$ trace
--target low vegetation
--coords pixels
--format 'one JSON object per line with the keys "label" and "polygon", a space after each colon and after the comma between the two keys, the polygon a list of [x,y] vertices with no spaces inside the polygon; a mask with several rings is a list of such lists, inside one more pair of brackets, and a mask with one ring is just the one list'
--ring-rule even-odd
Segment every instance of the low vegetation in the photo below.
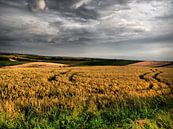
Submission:
{"label": "low vegetation", "polygon": [[111,66],[100,67],[71,67],[51,69],[49,68],[26,68],[0,69],[0,128],[10,129],[11,128],[33,128],[68,129],[72,128],[79,129],[113,129],[117,128],[138,129],[157,129],[161,128],[169,129],[173,129],[173,70],[170,68],[144,68],[125,66]]}
{"label": "low vegetation", "polygon": [[42,62],[64,64],[70,66],[123,66],[134,63],[139,62],[139,61],[128,60],[114,59],[109,59],[91,58],[73,57],[60,57],[42,56],[33,55],[15,54],[10,54],[0,53],[0,67],[21,64],[32,62]]}
{"label": "low vegetation", "polygon": [[11,66],[27,63],[25,62],[14,62],[7,60],[0,60],[0,67],[5,66]]}

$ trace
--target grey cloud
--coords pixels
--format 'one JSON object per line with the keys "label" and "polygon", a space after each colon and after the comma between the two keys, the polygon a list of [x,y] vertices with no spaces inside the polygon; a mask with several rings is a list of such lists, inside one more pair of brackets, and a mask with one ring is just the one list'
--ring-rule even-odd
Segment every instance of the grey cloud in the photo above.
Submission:
{"label": "grey cloud", "polygon": [[29,0],[0,0],[0,51],[29,53],[53,55],[88,56],[92,57],[94,56],[99,57],[136,58],[140,59],[140,52],[141,54],[141,58],[146,59],[148,58],[160,60],[167,59],[173,59],[170,49],[173,47],[173,37],[172,39],[173,31],[172,27],[173,25],[172,18],[173,14],[171,10],[173,9],[173,1],[171,0],[163,1],[165,0],[97,0],[46,0],[46,5],[49,10],[42,11],[30,12],[28,9]]}

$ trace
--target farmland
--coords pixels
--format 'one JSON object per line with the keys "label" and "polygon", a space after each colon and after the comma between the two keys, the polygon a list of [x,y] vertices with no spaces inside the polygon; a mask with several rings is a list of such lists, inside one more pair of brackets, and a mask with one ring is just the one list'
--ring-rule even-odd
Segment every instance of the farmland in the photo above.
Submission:
{"label": "farmland", "polygon": [[94,58],[76,57],[62,57],[42,56],[36,55],[20,54],[2,53],[0,53],[0,67],[6,66],[10,66],[20,64],[30,63],[35,62],[42,62],[64,64],[70,66],[110,66],[114,65],[118,66],[122,66],[138,62],[140,61],[130,60],[114,59],[110,59]]}
{"label": "farmland", "polygon": [[143,67],[121,66],[96,66],[94,67],[76,67],[52,68],[0,68],[0,128],[71,128],[96,129],[101,128],[105,129],[110,128],[164,128],[170,129],[173,128],[173,68],[157,68]]}

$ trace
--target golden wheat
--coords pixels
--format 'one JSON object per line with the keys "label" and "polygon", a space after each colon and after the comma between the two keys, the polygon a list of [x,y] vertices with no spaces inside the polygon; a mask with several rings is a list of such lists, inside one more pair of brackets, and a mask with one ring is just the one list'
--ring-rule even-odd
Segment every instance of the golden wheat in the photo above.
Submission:
{"label": "golden wheat", "polygon": [[0,69],[0,111],[14,112],[15,111],[22,111],[23,107],[30,106],[35,107],[39,111],[43,111],[47,108],[50,108],[56,106],[72,108],[79,108],[84,106],[89,105],[89,110],[93,111],[100,106],[107,106],[116,101],[123,100],[135,97],[140,98],[150,98],[158,96],[162,96],[166,98],[173,98],[173,78],[170,78],[173,76],[173,72],[171,68],[155,68],[133,67],[128,66],[124,67],[84,67],[62,68],[46,68],[26,68]]}

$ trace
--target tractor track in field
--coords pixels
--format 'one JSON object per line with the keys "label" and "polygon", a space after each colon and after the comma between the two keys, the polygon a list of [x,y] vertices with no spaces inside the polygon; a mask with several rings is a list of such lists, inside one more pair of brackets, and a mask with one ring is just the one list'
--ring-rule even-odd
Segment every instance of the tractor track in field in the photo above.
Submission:
{"label": "tractor track in field", "polygon": [[158,82],[163,83],[168,86],[172,85],[171,84],[167,82],[160,79],[159,76],[159,75],[163,73],[161,70],[160,72],[155,74],[153,77],[153,79],[157,80]]}
{"label": "tractor track in field", "polygon": [[75,77],[77,74],[77,72],[73,73],[69,76],[69,81],[73,83],[76,81],[75,78]]}
{"label": "tractor track in field", "polygon": [[[147,88],[141,89],[136,90],[140,92],[145,92],[153,89],[154,90],[163,92],[161,91],[163,90],[170,89],[171,91],[172,92],[168,94],[170,94],[173,93],[173,87],[169,83],[165,81],[160,79],[159,76],[159,75],[163,73],[163,71],[159,71],[158,69],[152,69],[148,72],[144,73],[140,75],[139,76],[140,79],[143,80],[148,83],[148,84]],[[78,81],[76,80],[78,77],[91,78],[87,76],[83,76],[79,74],[83,73],[85,72],[78,72],[70,70],[66,70],[68,71],[61,72],[60,75],[66,76],[68,77],[68,81],[71,83],[75,84]],[[156,88],[156,86],[157,84],[158,85],[157,87],[159,88]],[[163,85],[166,87],[161,86]],[[98,77],[93,77],[96,78]],[[165,95],[164,92],[163,94]]]}
{"label": "tractor track in field", "polygon": [[[145,91],[153,89],[155,85],[156,82],[160,88],[156,89],[158,90],[167,89],[169,88],[171,91],[171,95],[173,92],[173,87],[168,82],[164,81],[159,78],[159,75],[163,73],[163,71],[158,71],[156,68],[155,70],[151,69],[151,72],[143,73],[145,74],[139,75],[139,77],[140,79],[145,81],[145,82],[149,83],[148,86],[148,88],[146,89],[142,89],[138,91]],[[161,84],[163,84],[167,87],[161,87],[160,83]],[[150,77],[147,77],[148,76]]]}
{"label": "tractor track in field", "polygon": [[161,70],[160,72],[154,75],[153,78],[159,82],[159,83],[163,83],[164,84],[171,90],[171,94],[173,94],[173,86],[171,86],[171,84],[165,81],[160,79],[159,76],[159,75],[163,73]]}
{"label": "tractor track in field", "polygon": [[74,72],[71,70],[69,70],[65,72],[62,74],[61,72],[61,75],[68,75],[68,81],[74,83],[76,82],[75,75],[76,77],[79,72]]}
{"label": "tractor track in field", "polygon": [[[150,80],[147,78],[145,77],[153,72],[148,72],[146,73],[145,73],[139,76],[140,79],[145,81],[145,82],[149,83],[149,86],[148,86],[151,90],[153,86],[153,85],[152,81],[151,83]],[[143,89],[146,90],[148,89]]]}
{"label": "tractor track in field", "polygon": [[76,83],[76,77],[80,77],[80,75],[77,75],[84,72],[72,72],[68,78],[69,82]]}
{"label": "tractor track in field", "polygon": [[61,72],[60,73],[51,75],[48,79],[48,81],[55,81],[64,83],[68,83],[63,81],[62,81],[57,78],[60,76],[67,76],[69,73],[70,75],[72,70],[70,70],[72,69]]}

